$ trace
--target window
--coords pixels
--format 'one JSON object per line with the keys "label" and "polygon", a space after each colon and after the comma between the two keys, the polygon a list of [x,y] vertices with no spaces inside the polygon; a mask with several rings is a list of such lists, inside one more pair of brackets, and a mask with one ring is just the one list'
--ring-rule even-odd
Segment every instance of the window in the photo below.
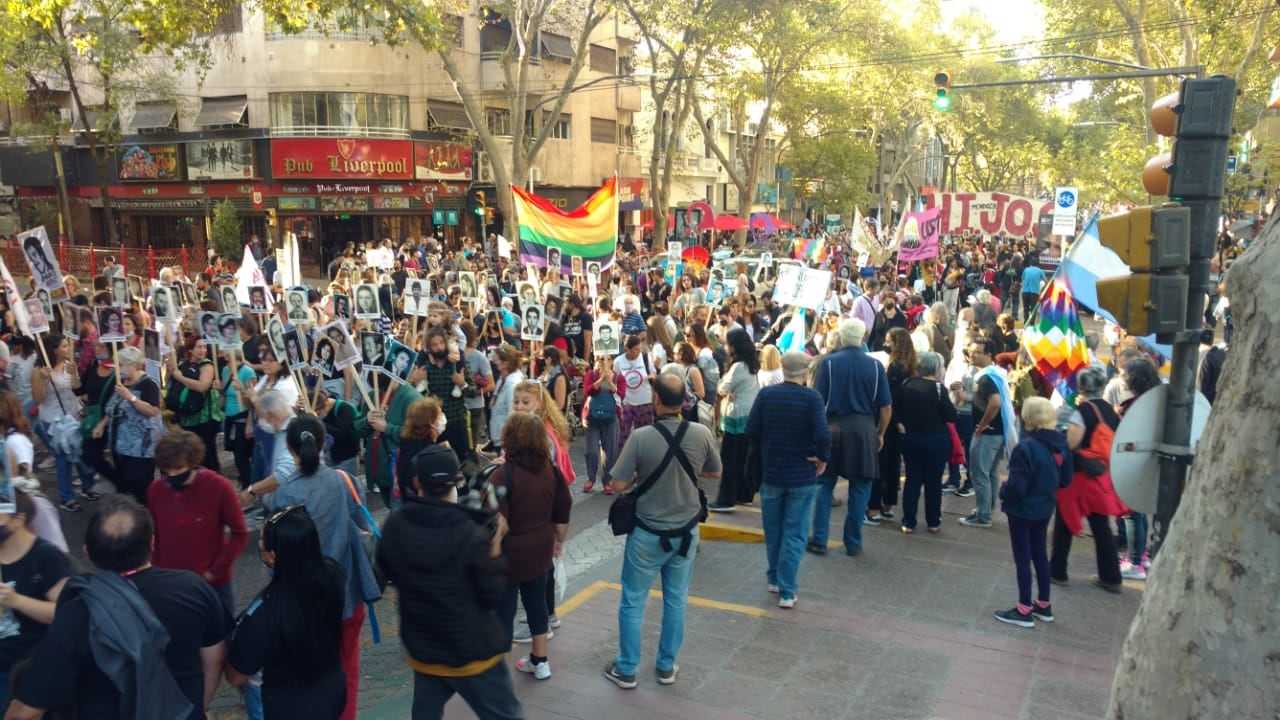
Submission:
{"label": "window", "polygon": [[274,135],[389,137],[409,137],[408,97],[367,93],[329,93],[295,92],[270,94],[271,128]]}
{"label": "window", "polygon": [[592,44],[589,48],[589,66],[592,71],[608,74],[613,74],[617,73],[617,54],[614,49],[598,45]]}
{"label": "window", "polygon": [[613,119],[597,118],[591,118],[591,142],[596,143],[615,144],[617,141],[617,124]]}
{"label": "window", "polygon": [[540,34],[540,42],[541,56],[548,61],[570,64],[574,60],[576,53],[569,38],[545,32]]}
{"label": "window", "polygon": [[631,151],[635,150],[635,139],[633,126],[628,124],[618,124],[618,136],[617,143],[620,150],[626,150]]}
{"label": "window", "polygon": [[486,108],[486,125],[490,133],[496,136],[504,136],[508,137],[512,135],[511,114],[509,109],[497,108]]}
{"label": "window", "polygon": [[496,15],[491,15],[483,20],[480,31],[481,54],[497,54],[507,52],[512,38],[510,24]]}
{"label": "window", "polygon": [[462,104],[428,100],[428,129],[445,131],[458,130],[471,130],[471,124]]}
{"label": "window", "polygon": [[[571,138],[571,116],[562,112],[554,122],[549,137],[555,139],[567,140]],[[544,124],[552,123],[551,114],[549,111],[544,114]]]}

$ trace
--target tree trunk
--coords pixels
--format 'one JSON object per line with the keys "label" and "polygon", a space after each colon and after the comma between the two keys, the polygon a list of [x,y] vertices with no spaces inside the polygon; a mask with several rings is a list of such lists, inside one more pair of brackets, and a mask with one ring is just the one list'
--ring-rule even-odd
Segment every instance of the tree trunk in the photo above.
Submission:
{"label": "tree trunk", "polygon": [[1280,707],[1280,636],[1276,628],[1276,599],[1280,592],[1280,555],[1276,533],[1280,525],[1280,451],[1275,438],[1280,423],[1280,387],[1274,382],[1280,371],[1280,287],[1272,281],[1280,269],[1280,225],[1273,221],[1228,275],[1228,289],[1236,328],[1210,419],[1199,442],[1181,507],[1150,575],[1143,600],[1123,648],[1115,677],[1109,717],[1115,720],[1237,718],[1273,718]]}

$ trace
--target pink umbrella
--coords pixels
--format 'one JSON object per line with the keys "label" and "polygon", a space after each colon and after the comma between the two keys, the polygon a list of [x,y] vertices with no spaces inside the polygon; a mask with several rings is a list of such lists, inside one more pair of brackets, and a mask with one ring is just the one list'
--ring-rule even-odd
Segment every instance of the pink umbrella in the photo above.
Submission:
{"label": "pink umbrella", "polygon": [[716,218],[714,222],[714,229],[718,231],[735,231],[748,228],[747,222],[736,216],[730,215],[723,215]]}
{"label": "pink umbrella", "polygon": [[756,213],[752,215],[751,224],[752,229],[763,230],[767,232],[775,232],[782,229],[795,229],[794,225],[781,220],[770,214],[764,213]]}

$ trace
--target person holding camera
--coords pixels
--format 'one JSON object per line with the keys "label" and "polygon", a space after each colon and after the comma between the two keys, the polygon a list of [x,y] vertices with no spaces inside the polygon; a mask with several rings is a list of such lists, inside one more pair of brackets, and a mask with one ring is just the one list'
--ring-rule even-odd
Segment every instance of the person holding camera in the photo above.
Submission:
{"label": "person holding camera", "polygon": [[404,503],[387,518],[376,559],[389,581],[397,587],[400,632],[409,665],[415,674],[411,719],[420,720],[439,718],[447,701],[455,694],[460,694],[480,720],[512,720],[524,717],[504,656],[510,650],[511,626],[501,623],[500,609],[508,599],[507,563],[501,551],[508,528],[504,516],[458,505],[458,484],[463,478],[457,456],[450,448],[431,446],[413,456],[413,472],[397,478]]}

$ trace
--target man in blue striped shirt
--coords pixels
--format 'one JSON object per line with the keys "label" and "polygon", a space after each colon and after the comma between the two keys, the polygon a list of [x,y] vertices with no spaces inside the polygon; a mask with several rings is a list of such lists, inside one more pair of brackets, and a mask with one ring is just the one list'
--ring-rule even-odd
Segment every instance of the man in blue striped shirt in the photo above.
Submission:
{"label": "man in blue striped shirt", "polygon": [[[779,594],[778,607],[792,609],[796,603],[798,569],[805,550],[817,476],[823,472],[830,456],[831,438],[822,397],[806,385],[810,359],[804,352],[791,351],[782,357],[783,383],[761,389],[749,415],[746,433],[760,447],[762,474],[762,516],[768,564],[767,575],[768,590]],[[766,417],[774,421],[766,424]]]}

